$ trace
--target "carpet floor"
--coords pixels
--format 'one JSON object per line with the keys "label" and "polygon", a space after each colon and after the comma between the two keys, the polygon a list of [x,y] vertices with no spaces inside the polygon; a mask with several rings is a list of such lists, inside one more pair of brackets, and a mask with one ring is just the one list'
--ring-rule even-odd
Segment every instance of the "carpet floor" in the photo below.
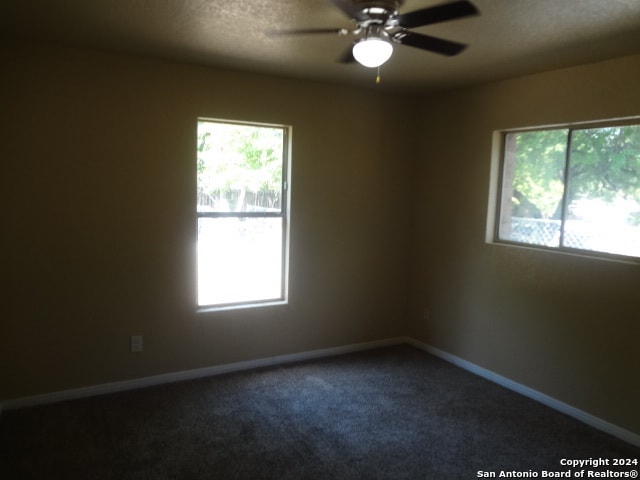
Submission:
{"label": "carpet floor", "polygon": [[[543,478],[543,472],[579,472],[581,468],[562,465],[562,459],[640,459],[639,449],[542,405],[409,346],[396,346],[317,360],[260,369],[91,398],[4,412],[0,420],[0,479],[52,479],[470,479],[503,472]],[[637,465],[582,467],[588,471],[618,473],[639,469]]]}

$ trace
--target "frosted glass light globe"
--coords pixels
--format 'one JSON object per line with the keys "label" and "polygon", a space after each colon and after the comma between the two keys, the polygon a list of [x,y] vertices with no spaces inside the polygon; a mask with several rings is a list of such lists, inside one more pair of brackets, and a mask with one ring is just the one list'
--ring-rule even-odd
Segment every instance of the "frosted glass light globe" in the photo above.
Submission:
{"label": "frosted glass light globe", "polygon": [[366,67],[372,68],[380,66],[390,58],[392,54],[393,48],[390,42],[382,40],[378,38],[366,38],[355,44],[352,51],[354,58],[361,64]]}

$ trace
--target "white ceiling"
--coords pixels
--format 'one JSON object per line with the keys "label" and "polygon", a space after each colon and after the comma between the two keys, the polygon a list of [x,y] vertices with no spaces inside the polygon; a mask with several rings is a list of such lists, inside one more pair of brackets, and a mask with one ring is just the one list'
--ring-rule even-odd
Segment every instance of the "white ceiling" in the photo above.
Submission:
{"label": "white ceiling", "polygon": [[[147,55],[177,60],[326,81],[368,85],[374,82],[375,71],[356,64],[343,65],[334,61],[353,42],[350,38],[331,35],[289,36],[274,36],[267,33],[275,29],[330,27],[352,27],[350,20],[328,0],[0,0],[1,36]],[[470,44],[464,52],[454,57],[444,57],[407,46],[395,45],[393,57],[382,67],[383,87],[433,90],[483,82],[640,52],[640,0],[474,0],[481,15],[419,28],[414,31]],[[402,13],[444,3],[440,0],[406,0],[400,9]]]}

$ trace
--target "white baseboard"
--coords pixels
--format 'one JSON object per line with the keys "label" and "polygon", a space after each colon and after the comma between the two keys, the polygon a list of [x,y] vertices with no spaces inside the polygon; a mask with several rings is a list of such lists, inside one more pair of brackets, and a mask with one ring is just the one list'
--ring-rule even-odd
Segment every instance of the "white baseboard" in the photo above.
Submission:
{"label": "white baseboard", "polygon": [[574,418],[586,424],[620,439],[635,446],[640,447],[640,435],[613,424],[524,385],[516,382],[447,352],[443,351],[432,346],[418,341],[412,338],[404,338],[407,343],[468,371],[545,405],[551,408]]}
{"label": "white baseboard", "polygon": [[461,358],[409,337],[398,337],[381,340],[328,348],[219,365],[140,378],[67,390],[32,396],[6,400],[0,403],[0,411],[35,406],[137,389],[252,369],[339,355],[388,346],[403,344],[411,345],[461,368],[561,412],[597,429],[616,437],[630,444],[640,447],[640,435],[599,418],[540,392],[481,367]]}
{"label": "white baseboard", "polygon": [[315,350],[219,365],[140,378],[72,389],[38,395],[0,401],[0,415],[3,410],[8,410],[49,404],[58,402],[114,393],[188,380],[241,371],[250,369],[284,364],[344,354],[406,343],[403,337],[394,338]]}

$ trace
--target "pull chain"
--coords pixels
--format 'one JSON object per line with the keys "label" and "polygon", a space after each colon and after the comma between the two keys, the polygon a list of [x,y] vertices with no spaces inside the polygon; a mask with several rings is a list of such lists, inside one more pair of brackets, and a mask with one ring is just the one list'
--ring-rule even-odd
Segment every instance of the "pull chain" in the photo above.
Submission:
{"label": "pull chain", "polygon": [[380,66],[378,66],[377,69],[376,85],[377,83],[378,85],[381,81],[380,72]]}

